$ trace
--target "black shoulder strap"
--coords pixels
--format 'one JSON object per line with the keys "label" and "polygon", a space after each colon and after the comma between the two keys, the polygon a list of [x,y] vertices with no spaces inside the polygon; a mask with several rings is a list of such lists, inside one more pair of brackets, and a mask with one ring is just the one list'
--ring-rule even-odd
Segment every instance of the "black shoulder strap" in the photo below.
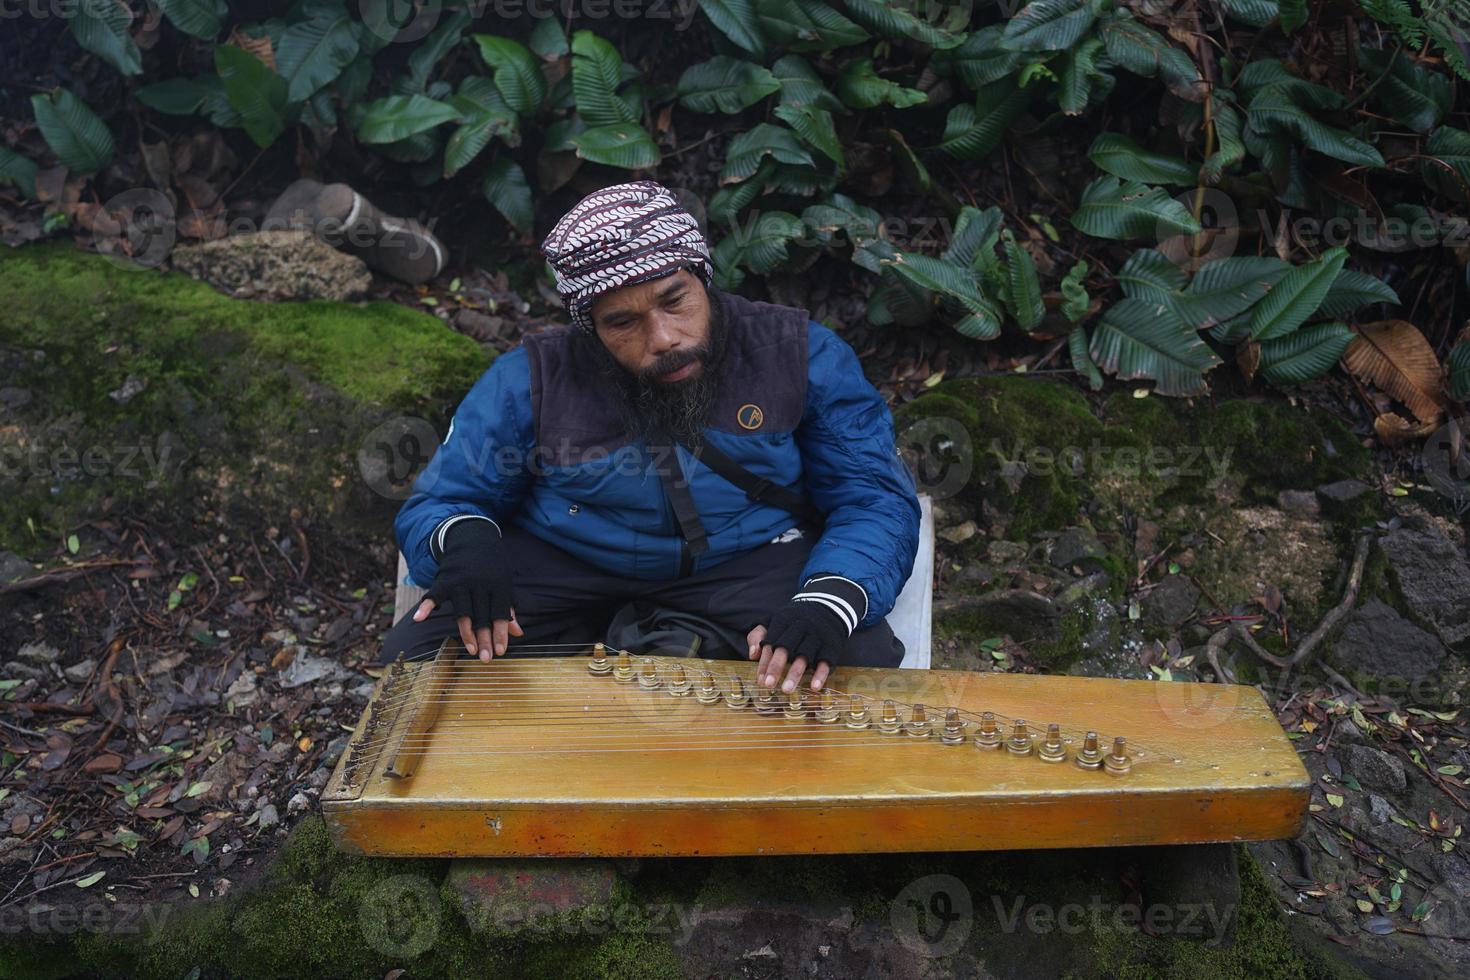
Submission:
{"label": "black shoulder strap", "polygon": [[825,522],[825,515],[818,509],[800,492],[758,476],[741,466],[705,439],[698,448],[691,447],[681,441],[685,448],[712,470],[732,484],[745,491],[748,497],[752,500],[785,510],[808,521],[817,527],[821,527]]}

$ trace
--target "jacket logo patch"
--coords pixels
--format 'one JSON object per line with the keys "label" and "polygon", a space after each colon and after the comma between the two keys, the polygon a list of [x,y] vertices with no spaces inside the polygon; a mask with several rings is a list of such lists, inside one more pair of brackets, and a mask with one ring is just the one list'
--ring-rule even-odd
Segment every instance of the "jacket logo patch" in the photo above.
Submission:
{"label": "jacket logo patch", "polygon": [[746,430],[752,430],[759,429],[763,423],[764,418],[762,408],[752,403],[743,404],[738,410],[736,418],[739,425]]}

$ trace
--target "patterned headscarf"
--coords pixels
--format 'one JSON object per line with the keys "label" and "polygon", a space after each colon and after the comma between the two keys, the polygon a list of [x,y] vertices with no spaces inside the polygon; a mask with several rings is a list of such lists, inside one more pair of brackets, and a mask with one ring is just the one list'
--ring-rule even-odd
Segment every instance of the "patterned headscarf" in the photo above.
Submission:
{"label": "patterned headscarf", "polygon": [[708,246],[695,218],[677,203],[670,191],[655,181],[643,180],[608,187],[589,194],[560,219],[541,247],[554,272],[556,285],[575,326],[590,333],[594,330],[589,311],[596,298],[612,290],[661,277],[687,266],[709,286],[714,276]]}

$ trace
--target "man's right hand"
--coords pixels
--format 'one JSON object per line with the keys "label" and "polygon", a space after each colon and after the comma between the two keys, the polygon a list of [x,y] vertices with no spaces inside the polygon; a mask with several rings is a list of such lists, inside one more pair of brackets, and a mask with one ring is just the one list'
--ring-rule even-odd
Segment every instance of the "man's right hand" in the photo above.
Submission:
{"label": "man's right hand", "polygon": [[445,530],[437,574],[425,597],[413,615],[414,622],[422,622],[439,603],[448,601],[456,615],[460,636],[468,652],[487,662],[494,656],[505,655],[509,636],[524,635],[511,607],[512,576],[499,529],[492,521],[481,519],[457,520]]}

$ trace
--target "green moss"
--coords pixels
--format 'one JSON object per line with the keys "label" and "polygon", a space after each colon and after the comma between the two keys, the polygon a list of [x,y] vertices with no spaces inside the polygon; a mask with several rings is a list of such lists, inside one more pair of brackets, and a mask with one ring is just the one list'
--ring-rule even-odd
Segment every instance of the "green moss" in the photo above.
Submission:
{"label": "green moss", "polygon": [[1180,938],[1152,938],[1135,931],[1107,930],[1094,935],[1093,946],[1101,975],[1119,978],[1181,978],[1208,977],[1220,980],[1256,980],[1274,978],[1302,980],[1344,976],[1341,967],[1296,944],[1266,880],[1244,847],[1239,850],[1241,896],[1236,915],[1235,941],[1227,945]]}
{"label": "green moss", "polygon": [[[156,501],[167,494],[181,494],[255,507],[292,508],[333,517],[360,511],[362,519],[379,523],[389,502],[375,493],[357,472],[357,452],[375,427],[393,416],[421,416],[439,425],[489,363],[489,354],[433,317],[395,304],[265,303],[233,299],[187,277],[131,267],[65,246],[0,249],[0,292],[7,306],[0,324],[0,360],[9,384],[30,389],[34,401],[19,411],[19,426],[0,447],[16,462],[0,474],[0,546],[24,552],[34,541],[27,520],[47,540],[118,502]],[[143,387],[124,399],[112,397],[130,381]]]}
{"label": "green moss", "polygon": [[1241,400],[1222,403],[1198,412],[1198,434],[1202,444],[1229,453],[1230,470],[1239,476],[1244,499],[1274,503],[1279,489],[1307,489],[1346,478],[1360,478],[1369,471],[1371,455],[1341,421],[1319,409],[1295,407],[1276,401]]}

